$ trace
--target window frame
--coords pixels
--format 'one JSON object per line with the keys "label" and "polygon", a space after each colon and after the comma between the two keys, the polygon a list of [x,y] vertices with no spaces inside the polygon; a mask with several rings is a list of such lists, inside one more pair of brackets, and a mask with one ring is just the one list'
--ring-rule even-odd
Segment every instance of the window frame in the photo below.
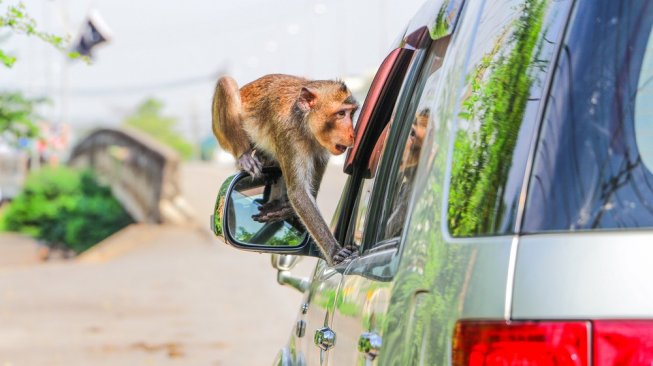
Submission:
{"label": "window frame", "polygon": [[[353,244],[355,230],[356,230],[357,213],[361,202],[361,197],[365,179],[376,179],[380,176],[385,153],[392,138],[392,127],[388,133],[386,142],[382,150],[375,176],[369,177],[369,160],[373,157],[372,153],[380,138],[384,138],[383,129],[397,119],[397,115],[393,116],[398,107],[404,104],[414,88],[416,80],[416,76],[421,69],[424,58],[424,52],[427,47],[416,49],[407,70],[402,80],[402,84],[397,97],[390,112],[391,118],[387,118],[373,140],[369,140],[369,153],[364,160],[360,160],[356,167],[351,171],[351,176],[348,182],[348,186],[356,187],[348,201],[353,203],[351,208],[348,212],[348,218],[346,228],[341,242],[347,246]],[[375,207],[375,191],[379,190],[376,187],[382,183],[379,181],[375,181],[372,188],[372,192],[370,198],[370,203],[365,220],[362,239],[359,245],[359,252],[362,253],[367,241],[366,234],[369,230],[373,230],[376,223],[371,224],[372,221],[376,222],[377,216],[373,210]],[[432,42],[428,41],[427,46]]]}
{"label": "window frame", "polygon": [[[416,94],[420,81],[425,81],[423,73],[425,69],[430,67],[429,56],[438,49],[446,51],[451,40],[452,35],[448,34],[437,39],[427,42],[415,52],[413,64],[407,73],[398,98],[393,110],[393,118],[388,122],[390,126],[377,171],[377,175],[371,178],[376,180],[373,185],[363,231],[363,235],[360,245],[359,252],[363,254],[375,253],[381,250],[397,249],[401,241],[402,235],[385,239],[379,230],[381,222],[387,215],[389,207],[386,201],[394,187],[394,179],[402,161],[403,153],[412,124],[413,118],[409,118],[410,113],[414,114],[414,109],[418,106],[421,95]],[[344,243],[352,244],[354,234],[358,217],[354,216],[358,211],[362,193],[363,181],[361,180],[356,198],[356,203],[351,218],[348,232]],[[439,56],[445,58],[444,54]]]}

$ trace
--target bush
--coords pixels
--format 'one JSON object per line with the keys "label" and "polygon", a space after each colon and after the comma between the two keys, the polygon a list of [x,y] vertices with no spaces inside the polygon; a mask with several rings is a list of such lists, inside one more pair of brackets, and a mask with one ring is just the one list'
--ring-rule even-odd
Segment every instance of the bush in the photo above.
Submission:
{"label": "bush", "polygon": [[99,184],[91,171],[79,171],[68,168],[45,168],[31,174],[26,181],[22,191],[3,212],[3,226],[7,230],[25,233],[41,240],[51,247],[70,248],[78,254],[133,222],[117,200],[113,197],[109,188]]}

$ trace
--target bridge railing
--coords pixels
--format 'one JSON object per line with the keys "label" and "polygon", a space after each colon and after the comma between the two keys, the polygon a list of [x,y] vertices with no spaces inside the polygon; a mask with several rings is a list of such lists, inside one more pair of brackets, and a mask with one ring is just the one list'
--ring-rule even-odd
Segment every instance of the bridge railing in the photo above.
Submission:
{"label": "bridge railing", "polygon": [[144,134],[132,129],[117,129],[103,128],[94,131],[76,145],[72,151],[68,163],[72,166],[93,169],[101,181],[110,185],[114,195],[122,204],[135,221],[149,223],[183,223],[192,220],[192,212],[182,197],[179,182],[179,171],[180,157],[175,151]]}

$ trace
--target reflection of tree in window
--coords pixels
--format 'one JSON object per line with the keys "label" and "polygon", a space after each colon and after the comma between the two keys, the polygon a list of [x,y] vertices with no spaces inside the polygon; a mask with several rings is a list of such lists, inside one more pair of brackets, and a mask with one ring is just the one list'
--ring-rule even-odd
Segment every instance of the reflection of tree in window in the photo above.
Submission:
{"label": "reflection of tree in window", "polygon": [[509,37],[505,33],[498,38],[492,51],[483,58],[478,66],[468,77],[470,88],[462,104],[455,141],[449,196],[448,216],[450,232],[455,236],[465,236],[495,232],[506,209],[503,204],[502,196],[511,166],[512,156],[527,105],[530,89],[535,79],[532,69],[541,49],[539,38],[547,3],[543,0],[528,0],[520,10],[520,16],[510,25],[512,33]]}

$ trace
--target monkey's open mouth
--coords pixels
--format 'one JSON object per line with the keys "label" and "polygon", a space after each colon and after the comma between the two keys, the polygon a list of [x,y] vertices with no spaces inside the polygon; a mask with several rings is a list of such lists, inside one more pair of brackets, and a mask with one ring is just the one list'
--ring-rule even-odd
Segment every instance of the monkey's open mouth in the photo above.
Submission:
{"label": "monkey's open mouth", "polygon": [[336,150],[340,153],[344,153],[346,151],[347,147],[343,145],[337,144],[335,146]]}

